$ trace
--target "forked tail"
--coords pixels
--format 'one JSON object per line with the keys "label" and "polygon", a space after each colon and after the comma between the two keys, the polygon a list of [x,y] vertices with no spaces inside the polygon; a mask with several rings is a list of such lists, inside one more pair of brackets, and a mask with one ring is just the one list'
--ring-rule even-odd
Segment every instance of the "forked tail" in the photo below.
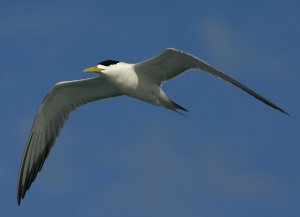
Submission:
{"label": "forked tail", "polygon": [[169,100],[171,103],[171,107],[168,108],[170,109],[184,116],[186,116],[181,112],[177,110],[180,110],[186,112],[188,112],[188,110],[175,102],[173,100],[169,99]]}

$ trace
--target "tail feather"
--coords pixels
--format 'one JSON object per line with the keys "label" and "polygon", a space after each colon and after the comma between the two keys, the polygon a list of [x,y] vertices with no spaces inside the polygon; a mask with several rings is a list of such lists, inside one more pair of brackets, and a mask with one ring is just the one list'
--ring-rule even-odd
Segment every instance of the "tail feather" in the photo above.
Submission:
{"label": "tail feather", "polygon": [[[188,110],[175,102],[170,99],[169,99],[172,104],[173,108],[171,109],[176,110],[178,109],[183,111],[188,112]],[[179,113],[181,114],[180,111]]]}

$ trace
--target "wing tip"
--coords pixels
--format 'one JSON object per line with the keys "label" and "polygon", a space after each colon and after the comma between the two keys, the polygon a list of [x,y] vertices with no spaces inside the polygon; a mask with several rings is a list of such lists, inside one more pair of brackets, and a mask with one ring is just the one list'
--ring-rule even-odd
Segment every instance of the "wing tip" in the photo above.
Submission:
{"label": "wing tip", "polygon": [[280,108],[277,108],[277,110],[290,117],[292,116],[287,112]]}
{"label": "wing tip", "polygon": [[21,195],[18,195],[17,199],[17,203],[19,207],[21,203],[22,198],[23,199]]}
{"label": "wing tip", "polygon": [[19,178],[18,184],[17,195],[17,202],[19,207],[21,203],[21,202],[24,198],[27,190],[29,188],[25,186],[29,186],[26,183],[28,182],[25,182],[25,184],[23,183],[22,182],[23,173],[22,172]]}
{"label": "wing tip", "polygon": [[255,97],[258,99],[263,102],[267,105],[280,112],[290,117],[292,116],[289,114],[289,113],[282,109],[278,106],[272,102],[262,97],[261,98]]}
{"label": "wing tip", "polygon": [[21,185],[20,180],[19,182],[17,194],[17,203],[19,207],[23,198],[24,199],[25,194],[24,193],[24,186]]}

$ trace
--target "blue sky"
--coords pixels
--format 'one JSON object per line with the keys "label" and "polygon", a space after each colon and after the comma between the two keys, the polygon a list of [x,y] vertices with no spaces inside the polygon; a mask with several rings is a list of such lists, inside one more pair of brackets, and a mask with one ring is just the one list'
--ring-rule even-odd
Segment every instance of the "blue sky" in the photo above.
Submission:
{"label": "blue sky", "polygon": [[[0,216],[9,216],[78,216],[129,216],[161,217],[192,216],[226,217],[233,216],[299,216],[300,185],[299,110],[299,49],[300,27],[299,1],[102,1],[12,1],[1,2],[0,13],[1,102],[0,113],[1,120],[0,185]],[[92,75],[81,73],[83,69],[105,59],[114,59],[134,63],[154,56],[167,47],[173,47],[196,55],[270,99],[290,113],[290,118],[270,108],[225,82],[201,72],[190,72],[166,84],[164,88],[170,97],[190,111],[186,118],[162,108],[153,106],[127,97],[93,103],[79,109],[72,113],[43,168],[19,208],[16,201],[16,189],[19,166],[33,119],[42,100],[50,88],[58,81],[87,78]]]}

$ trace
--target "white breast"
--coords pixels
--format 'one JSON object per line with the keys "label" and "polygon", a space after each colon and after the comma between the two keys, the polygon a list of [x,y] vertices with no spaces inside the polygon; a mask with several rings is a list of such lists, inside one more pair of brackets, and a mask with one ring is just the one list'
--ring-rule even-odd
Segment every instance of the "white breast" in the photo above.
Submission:
{"label": "white breast", "polygon": [[136,90],[138,85],[138,79],[137,75],[134,70],[133,65],[134,64],[129,64],[120,62],[118,64],[110,66],[109,69],[103,71],[103,73],[112,84],[125,93],[128,91],[132,90]]}
{"label": "white breast", "polygon": [[124,94],[157,105],[160,104],[161,92],[161,88],[155,83],[147,79],[149,78],[141,74],[137,74],[134,69],[134,64],[129,64],[121,62],[117,64],[109,67],[109,69],[103,71],[104,76],[116,87]]}

